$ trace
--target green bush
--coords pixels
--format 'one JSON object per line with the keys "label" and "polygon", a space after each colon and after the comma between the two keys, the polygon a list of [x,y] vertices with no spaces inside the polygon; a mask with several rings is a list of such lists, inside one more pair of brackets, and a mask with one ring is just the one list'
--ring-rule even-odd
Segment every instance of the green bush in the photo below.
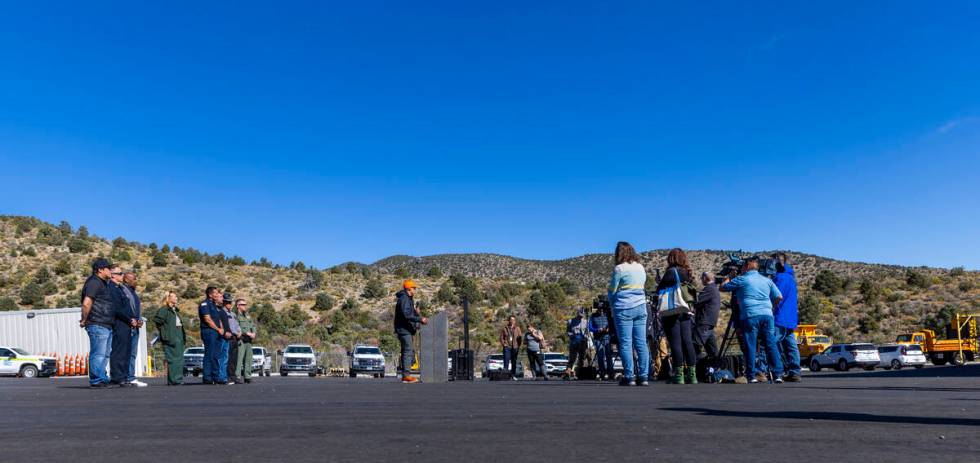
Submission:
{"label": "green bush", "polygon": [[19,310],[19,307],[14,299],[9,297],[0,297],[0,311],[14,311]]}
{"label": "green bush", "polygon": [[154,254],[152,258],[152,262],[153,266],[160,267],[164,267],[168,265],[168,260],[165,253],[159,252]]}
{"label": "green bush", "polygon": [[32,306],[44,301],[44,295],[40,285],[32,281],[23,287],[20,292],[20,305],[30,305]]}
{"label": "green bush", "polygon": [[347,298],[344,303],[340,306],[341,311],[349,312],[358,310],[359,307],[356,301],[352,298]]}
{"label": "green bush", "polygon": [[318,293],[315,299],[315,303],[312,310],[323,311],[329,311],[334,307],[335,303],[334,299],[329,295],[325,293]]}
{"label": "green bush", "polygon": [[871,305],[875,304],[882,297],[882,288],[876,282],[869,278],[865,278],[861,282],[859,290],[862,295],[862,299],[866,304]]}
{"label": "green bush", "polygon": [[449,281],[442,282],[442,284],[436,294],[435,298],[437,302],[448,304],[456,304],[457,302],[453,289]]}
{"label": "green bush", "polygon": [[442,270],[437,266],[436,266],[429,268],[426,274],[428,277],[438,279],[438,278],[442,278],[443,274]]}
{"label": "green bush", "polygon": [[932,284],[932,280],[928,276],[921,272],[916,271],[909,268],[906,272],[906,282],[909,286],[918,288],[925,289],[929,288]]}
{"label": "green bush", "polygon": [[55,265],[54,270],[55,273],[62,276],[71,274],[72,268],[70,261],[67,259],[62,259]]}
{"label": "green bush", "polygon": [[809,292],[801,299],[798,310],[799,322],[802,324],[816,324],[819,322],[821,313],[821,304],[819,298],[814,294]]}
{"label": "green bush", "polygon": [[85,253],[91,251],[91,246],[89,242],[84,239],[78,238],[74,238],[70,240],[69,239],[68,248],[71,253]]}
{"label": "green bush", "polygon": [[86,226],[83,225],[79,226],[79,227],[77,231],[77,236],[82,239],[84,240],[88,238],[89,236],[89,232]]}
{"label": "green bush", "polygon": [[45,266],[41,266],[35,273],[33,279],[34,282],[42,285],[50,281],[52,277],[51,272]]}
{"label": "green bush", "polygon": [[975,285],[973,281],[965,280],[966,281],[961,281],[958,285],[958,289],[962,292],[968,292],[974,289]]}
{"label": "green bush", "polygon": [[41,285],[41,290],[44,295],[50,295],[57,294],[58,290],[57,286],[54,281],[49,280]]}
{"label": "green bush", "polygon": [[830,270],[821,270],[816,276],[813,286],[814,289],[829,297],[839,294],[843,291],[843,280]]}
{"label": "green bush", "polygon": [[36,257],[37,255],[35,248],[31,247],[29,247],[21,251],[21,255],[32,257]]}
{"label": "green bush", "polygon": [[954,277],[959,277],[965,275],[965,268],[961,266],[957,267],[953,267],[949,272],[949,276]]}
{"label": "green bush", "polygon": [[396,277],[397,277],[401,279],[407,279],[411,277],[411,272],[409,268],[407,267],[398,267],[400,268],[396,269],[394,273]]}
{"label": "green bush", "polygon": [[387,295],[387,291],[382,283],[379,279],[375,278],[368,281],[366,286],[362,294],[362,296],[368,299],[376,299],[381,298]]}

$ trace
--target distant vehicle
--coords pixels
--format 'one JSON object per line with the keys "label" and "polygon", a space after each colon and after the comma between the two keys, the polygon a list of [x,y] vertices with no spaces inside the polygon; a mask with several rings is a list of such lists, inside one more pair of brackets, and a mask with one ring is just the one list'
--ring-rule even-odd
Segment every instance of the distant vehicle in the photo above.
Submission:
{"label": "distant vehicle", "polygon": [[319,369],[316,363],[316,354],[311,346],[303,344],[293,344],[286,347],[282,352],[282,361],[279,370],[281,376],[288,376],[290,372],[299,373],[307,373],[310,377],[314,377],[319,373]]}
{"label": "distant vehicle", "polygon": [[817,372],[826,367],[833,367],[839,371],[847,371],[853,367],[859,367],[869,370],[874,370],[878,365],[880,361],[879,355],[877,349],[874,345],[867,343],[856,343],[852,344],[836,344],[829,347],[823,353],[812,356],[809,367],[811,371]]}
{"label": "distant vehicle", "polygon": [[808,365],[813,356],[821,353],[834,343],[832,338],[823,334],[817,329],[817,325],[809,324],[800,324],[794,331],[798,346],[800,358],[803,365]]}
{"label": "distant vehicle", "polygon": [[258,376],[271,376],[271,371],[272,361],[271,356],[264,347],[258,346],[254,346],[252,349],[253,357],[252,372],[258,374]]}
{"label": "distant vehicle", "polygon": [[191,347],[184,350],[184,362],[183,375],[186,376],[191,373],[195,377],[199,376],[203,371],[204,351],[204,347]]}
{"label": "distant vehicle", "polygon": [[920,346],[915,344],[903,345],[892,344],[877,347],[880,360],[879,366],[889,370],[898,370],[905,366],[912,366],[916,368],[922,368],[926,364],[927,360]]}
{"label": "distant vehicle", "polygon": [[53,357],[37,355],[33,355],[24,349],[6,346],[0,346],[0,375],[22,377],[26,378],[47,377],[54,375],[57,370],[57,360]]}
{"label": "distant vehicle", "polygon": [[[503,354],[491,354],[486,357],[482,372],[483,377],[489,377],[489,373],[492,371],[496,371],[503,370]],[[521,361],[518,360],[517,365],[517,378],[524,378],[524,367]]]}
{"label": "distant vehicle", "polygon": [[972,361],[980,356],[980,346],[978,342],[977,319],[980,314],[956,314],[952,322],[947,328],[947,334],[953,333],[945,340],[939,340],[933,330],[925,329],[897,336],[896,343],[901,344],[918,344],[924,353],[934,365],[943,365],[949,363],[956,365],[962,365],[968,361]]}
{"label": "distant vehicle", "polygon": [[350,362],[348,371],[351,378],[355,377],[359,374],[369,374],[376,378],[384,378],[385,374],[385,359],[379,347],[367,345],[357,345],[352,352],[349,353]]}
{"label": "distant vehicle", "polygon": [[544,360],[547,376],[563,376],[567,370],[568,364],[568,358],[565,354],[556,352],[547,352],[543,354],[544,356]]}

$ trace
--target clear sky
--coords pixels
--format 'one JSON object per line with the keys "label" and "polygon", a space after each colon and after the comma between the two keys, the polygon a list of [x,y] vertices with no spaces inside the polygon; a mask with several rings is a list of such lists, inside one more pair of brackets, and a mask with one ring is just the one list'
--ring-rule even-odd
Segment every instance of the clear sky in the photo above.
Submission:
{"label": "clear sky", "polygon": [[587,2],[233,2],[205,6],[198,2],[11,2],[0,13],[0,212],[86,225],[95,234],[287,262],[298,259],[321,268],[349,260],[369,262],[393,254],[492,252],[531,258],[558,258],[613,250],[616,240],[629,240],[640,248],[789,249],[869,263],[980,267],[980,2],[820,2],[816,3],[672,2],[609,3]]}

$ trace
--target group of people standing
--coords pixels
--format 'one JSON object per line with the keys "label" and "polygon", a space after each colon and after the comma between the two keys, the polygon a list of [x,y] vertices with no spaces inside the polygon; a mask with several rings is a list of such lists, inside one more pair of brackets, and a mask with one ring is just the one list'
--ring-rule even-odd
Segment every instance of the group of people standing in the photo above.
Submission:
{"label": "group of people standing", "polygon": [[138,276],[135,271],[127,271],[103,258],[98,258],[92,264],[92,273],[84,283],[81,296],[82,313],[79,325],[86,330],[90,340],[90,352],[89,365],[90,387],[95,388],[122,387],[144,387],[148,384],[136,379],[136,368],[140,330],[143,326],[141,310],[141,300],[136,290]]}
{"label": "group of people standing", "polygon": [[[81,297],[82,311],[80,324],[86,331],[90,340],[89,374],[90,388],[143,387],[148,385],[136,378],[136,363],[138,352],[140,330],[144,325],[141,309],[141,300],[136,290],[138,275],[134,270],[125,271],[102,257],[93,262],[91,275],[84,284]],[[252,354],[252,342],[256,335],[256,324],[249,314],[246,299],[233,299],[231,294],[221,292],[217,287],[209,286],[205,291],[206,298],[200,305],[198,312],[205,352],[202,370],[204,384],[238,384],[251,382]],[[168,385],[183,385],[184,369],[184,350],[186,343],[186,320],[177,307],[178,297],[174,292],[168,292],[152,319],[158,330],[165,358]]]}

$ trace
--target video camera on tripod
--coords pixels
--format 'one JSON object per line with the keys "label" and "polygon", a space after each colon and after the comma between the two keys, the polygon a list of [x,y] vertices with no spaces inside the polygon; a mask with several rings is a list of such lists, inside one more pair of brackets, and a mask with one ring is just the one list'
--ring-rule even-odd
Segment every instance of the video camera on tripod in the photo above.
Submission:
{"label": "video camera on tripod", "polygon": [[[734,278],[740,274],[743,267],[748,258],[743,258],[739,256],[740,251],[728,254],[729,261],[722,264],[722,268],[716,273],[715,282],[720,285],[724,283],[726,279],[730,279]],[[756,256],[755,258],[758,262],[759,266],[759,273],[767,277],[773,277],[777,272],[777,260],[773,258]]]}

